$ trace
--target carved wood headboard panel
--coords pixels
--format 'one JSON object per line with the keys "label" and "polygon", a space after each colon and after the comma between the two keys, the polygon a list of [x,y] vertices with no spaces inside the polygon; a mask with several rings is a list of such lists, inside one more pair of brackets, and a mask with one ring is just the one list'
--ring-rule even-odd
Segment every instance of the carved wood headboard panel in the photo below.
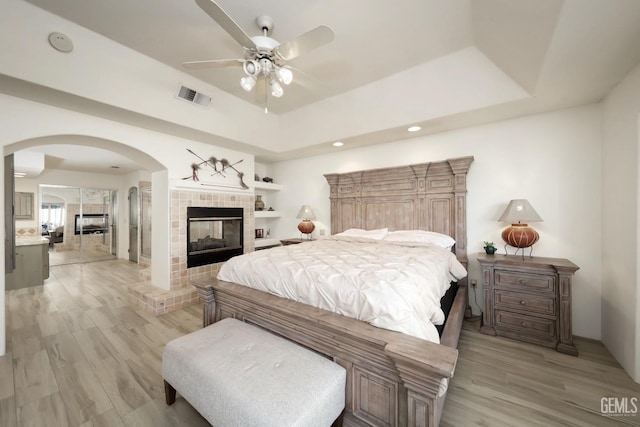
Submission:
{"label": "carved wood headboard panel", "polygon": [[375,229],[387,227],[391,230],[405,230],[418,229],[434,231],[452,236],[456,241],[456,256],[462,261],[467,261],[466,248],[466,176],[473,157],[469,156],[441,161],[404,166],[336,174],[324,174],[330,186],[331,214],[331,233],[335,234],[350,228]]}

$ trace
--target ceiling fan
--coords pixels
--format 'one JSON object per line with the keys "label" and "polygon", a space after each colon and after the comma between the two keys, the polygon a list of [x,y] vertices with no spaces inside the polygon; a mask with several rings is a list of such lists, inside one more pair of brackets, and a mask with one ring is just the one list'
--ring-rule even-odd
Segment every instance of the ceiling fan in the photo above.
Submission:
{"label": "ceiling fan", "polygon": [[214,0],[196,0],[197,5],[212,18],[244,48],[244,59],[229,59],[194,61],[182,63],[185,68],[193,69],[231,67],[242,67],[245,74],[240,80],[240,85],[245,91],[250,92],[261,77],[264,81],[265,92],[264,105],[267,114],[267,87],[271,89],[271,95],[279,99],[284,93],[283,85],[289,85],[293,80],[292,67],[286,62],[307,52],[331,42],[334,37],[334,32],[329,26],[321,25],[286,42],[280,43],[269,36],[273,28],[273,21],[269,16],[261,15],[256,18],[256,23],[263,35],[250,37]]}

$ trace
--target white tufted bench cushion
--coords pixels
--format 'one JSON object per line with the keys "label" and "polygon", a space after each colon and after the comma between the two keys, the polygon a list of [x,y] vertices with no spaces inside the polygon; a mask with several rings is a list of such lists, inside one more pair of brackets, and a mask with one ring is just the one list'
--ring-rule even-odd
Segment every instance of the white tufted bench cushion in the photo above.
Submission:
{"label": "white tufted bench cushion", "polygon": [[166,345],[163,355],[163,372],[167,404],[173,404],[176,390],[206,419],[215,427],[237,426],[292,427],[328,427],[339,417],[345,407],[345,392],[346,370],[339,365],[313,352],[282,338],[238,320],[227,318],[202,329],[171,341]]}

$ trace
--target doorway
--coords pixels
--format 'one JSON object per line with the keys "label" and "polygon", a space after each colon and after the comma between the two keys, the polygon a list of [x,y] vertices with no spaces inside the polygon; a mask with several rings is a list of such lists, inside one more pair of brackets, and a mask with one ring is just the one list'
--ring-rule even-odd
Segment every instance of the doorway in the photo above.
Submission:
{"label": "doorway", "polygon": [[116,228],[113,224],[116,219],[114,200],[117,200],[116,190],[44,185],[40,184],[40,215],[41,233],[50,239],[49,250],[50,266],[115,259],[117,255],[113,244]]}

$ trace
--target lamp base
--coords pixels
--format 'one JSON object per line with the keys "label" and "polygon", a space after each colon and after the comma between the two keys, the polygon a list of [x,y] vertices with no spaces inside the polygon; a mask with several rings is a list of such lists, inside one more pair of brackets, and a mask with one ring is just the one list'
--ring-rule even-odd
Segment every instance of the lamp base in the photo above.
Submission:
{"label": "lamp base", "polygon": [[311,234],[314,230],[315,229],[315,225],[309,220],[304,220],[298,225],[298,229],[302,234],[306,234],[308,239],[311,239]]}
{"label": "lamp base", "polygon": [[521,248],[523,259],[524,257],[524,249],[530,247],[530,252],[529,256],[532,257],[532,247],[539,239],[539,234],[532,228],[525,224],[512,224],[511,226],[506,228],[501,235],[506,244],[505,247],[505,253],[507,253],[506,246],[511,246],[516,248],[515,255]]}

